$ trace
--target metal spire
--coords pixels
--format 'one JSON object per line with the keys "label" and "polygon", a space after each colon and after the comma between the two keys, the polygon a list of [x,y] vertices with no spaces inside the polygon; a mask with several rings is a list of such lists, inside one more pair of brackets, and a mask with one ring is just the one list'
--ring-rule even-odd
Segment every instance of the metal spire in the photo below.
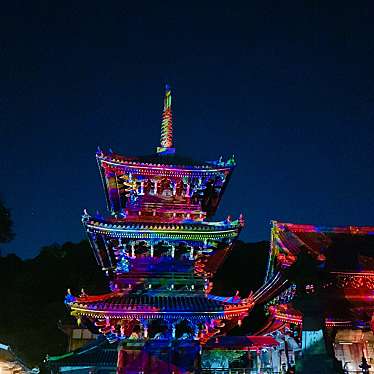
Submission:
{"label": "metal spire", "polygon": [[171,91],[170,86],[166,83],[165,90],[164,105],[162,117],[160,147],[157,147],[157,153],[162,154],[175,154],[175,148],[173,148],[173,126],[172,121],[171,98]]}

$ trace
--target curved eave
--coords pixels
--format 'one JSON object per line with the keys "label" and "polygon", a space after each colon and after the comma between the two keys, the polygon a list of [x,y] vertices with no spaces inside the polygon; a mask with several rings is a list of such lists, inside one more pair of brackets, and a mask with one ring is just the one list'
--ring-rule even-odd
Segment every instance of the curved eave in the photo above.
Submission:
{"label": "curved eave", "polygon": [[[325,322],[326,327],[344,327],[346,328],[354,326],[354,325],[353,321],[349,320],[340,320],[326,319]],[[302,325],[302,317],[294,316],[290,316],[279,314],[277,314],[273,317],[277,319],[276,320],[287,323],[294,324]]]}
{"label": "curved eave", "polygon": [[169,239],[195,239],[197,238],[202,240],[207,239],[220,239],[227,238],[234,239],[238,236],[242,226],[236,221],[225,226],[221,223],[197,224],[167,224],[151,225],[135,223],[112,223],[91,218],[83,218],[83,223],[88,233],[99,233],[111,237],[120,237],[144,239],[158,239],[162,238]]}
{"label": "curved eave", "polygon": [[[287,323],[302,325],[302,314],[296,310],[291,312],[289,311],[285,312],[281,311],[276,307],[272,307],[271,314],[274,319]],[[347,319],[347,320],[329,318],[325,318],[325,323],[327,327],[350,327],[354,325],[352,320]]]}
{"label": "curved eave", "polygon": [[73,305],[71,308],[71,314],[74,316],[85,316],[91,318],[102,319],[106,318],[113,319],[135,319],[140,318],[151,319],[164,318],[167,316],[173,318],[180,318],[183,316],[188,316],[198,318],[224,318],[224,311],[209,311],[205,312],[181,311],[161,311],[147,310],[143,311],[139,310],[118,310],[114,311],[108,310],[93,310],[75,306]]}
{"label": "curved eave", "polygon": [[246,317],[255,304],[251,303],[242,303],[244,304],[234,305],[236,306],[230,305],[225,305],[224,310],[225,318],[227,319],[234,318],[239,317],[237,318],[242,318]]}
{"label": "curved eave", "polygon": [[275,221],[272,221],[273,230],[275,228],[283,231],[286,229],[294,233],[302,232],[305,233],[329,233],[357,235],[374,235],[374,226],[320,226],[308,224],[301,224],[287,223]]}
{"label": "curved eave", "polygon": [[97,154],[97,160],[102,167],[115,169],[117,168],[131,170],[135,173],[134,169],[136,169],[137,173],[144,174],[148,172],[152,172],[160,174],[160,172],[174,174],[172,173],[180,172],[184,174],[207,174],[224,173],[228,174],[232,172],[236,164],[230,165],[217,165],[208,163],[204,163],[195,165],[188,165],[168,164],[162,163],[161,159],[159,164],[127,159],[116,155],[105,155]]}
{"label": "curved eave", "polygon": [[163,318],[167,316],[171,318],[179,318],[184,316],[188,316],[202,319],[207,318],[223,319],[244,318],[253,307],[253,303],[245,303],[233,306],[231,305],[222,305],[222,310],[210,311],[192,311],[170,310],[160,311],[156,307],[139,305],[137,310],[130,310],[126,308],[121,309],[117,307],[117,310],[103,309],[100,310],[88,307],[79,303],[72,303],[70,306],[72,315],[77,317],[82,316],[98,319],[102,319],[106,318],[113,319],[126,319],[143,318],[150,319]]}

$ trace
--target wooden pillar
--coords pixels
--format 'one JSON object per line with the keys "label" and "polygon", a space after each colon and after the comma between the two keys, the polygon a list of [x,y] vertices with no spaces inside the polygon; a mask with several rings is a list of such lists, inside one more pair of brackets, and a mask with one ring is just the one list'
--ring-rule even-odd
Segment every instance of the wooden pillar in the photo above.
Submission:
{"label": "wooden pillar", "polygon": [[146,340],[148,337],[148,320],[146,319],[142,319],[140,322],[141,327],[143,327],[143,336]]}
{"label": "wooden pillar", "polygon": [[131,257],[133,258],[137,257],[135,255],[135,245],[133,241],[131,244]]}
{"label": "wooden pillar", "polygon": [[190,184],[191,183],[187,182],[186,190],[185,197],[190,197]]}
{"label": "wooden pillar", "polygon": [[194,339],[197,339],[199,335],[199,328],[197,323],[194,323],[193,326],[194,335]]}
{"label": "wooden pillar", "polygon": [[144,195],[144,182],[143,179],[140,183],[140,190],[139,194],[140,196]]}
{"label": "wooden pillar", "polygon": [[190,248],[190,252],[189,259],[192,260],[194,259],[194,248],[192,245]]}
{"label": "wooden pillar", "polygon": [[118,187],[116,174],[112,171],[106,170],[105,174],[108,194],[109,200],[109,209],[115,212],[117,212],[120,210],[120,206],[119,191]]}
{"label": "wooden pillar", "polygon": [[174,180],[173,185],[173,196],[177,195],[176,194],[177,184]]}

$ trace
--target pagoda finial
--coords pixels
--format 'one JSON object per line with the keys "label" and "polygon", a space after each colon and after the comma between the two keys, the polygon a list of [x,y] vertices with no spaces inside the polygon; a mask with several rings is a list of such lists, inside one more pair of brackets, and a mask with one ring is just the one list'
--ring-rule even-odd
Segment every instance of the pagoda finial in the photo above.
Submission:
{"label": "pagoda finial", "polygon": [[157,154],[175,154],[175,148],[173,148],[173,128],[172,121],[171,98],[171,91],[170,86],[166,83],[165,90],[164,105],[162,117],[160,147],[157,147]]}

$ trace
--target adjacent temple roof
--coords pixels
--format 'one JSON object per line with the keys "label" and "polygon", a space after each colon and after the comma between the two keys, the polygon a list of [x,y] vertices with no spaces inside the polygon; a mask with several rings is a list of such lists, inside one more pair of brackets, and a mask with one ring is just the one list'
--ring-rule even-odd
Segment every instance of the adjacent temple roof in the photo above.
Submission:
{"label": "adjacent temple roof", "polygon": [[31,369],[27,368],[25,364],[18,358],[8,345],[0,344],[0,373],[28,374],[33,372]]}
{"label": "adjacent temple roof", "polygon": [[295,224],[273,221],[271,251],[269,258],[267,279],[264,285],[254,295],[255,302],[264,302],[272,300],[273,305],[269,306],[270,317],[268,326],[261,333],[273,331],[279,327],[279,323],[302,323],[302,314],[291,305],[294,293],[291,289],[285,269],[292,267],[301,253],[306,253],[321,263],[321,267],[329,276],[329,282],[324,285],[322,291],[329,301],[326,312],[329,317],[325,321],[327,326],[355,326],[356,321],[369,321],[374,311],[374,226],[355,226],[333,227]]}
{"label": "adjacent temple roof", "polygon": [[305,250],[318,260],[325,261],[328,269],[337,271],[348,270],[361,270],[360,257],[365,256],[368,264],[368,258],[374,258],[374,226],[354,226],[332,227],[283,223],[274,221],[272,231],[272,246],[278,247],[285,252],[289,259],[293,256],[297,256],[300,251]]}
{"label": "adjacent temple roof", "polygon": [[95,368],[100,367],[111,368],[115,369],[117,360],[117,344],[112,344],[104,337],[99,337],[98,339],[72,352],[58,356],[52,356],[48,357],[48,366],[53,367],[85,367],[89,366]]}

